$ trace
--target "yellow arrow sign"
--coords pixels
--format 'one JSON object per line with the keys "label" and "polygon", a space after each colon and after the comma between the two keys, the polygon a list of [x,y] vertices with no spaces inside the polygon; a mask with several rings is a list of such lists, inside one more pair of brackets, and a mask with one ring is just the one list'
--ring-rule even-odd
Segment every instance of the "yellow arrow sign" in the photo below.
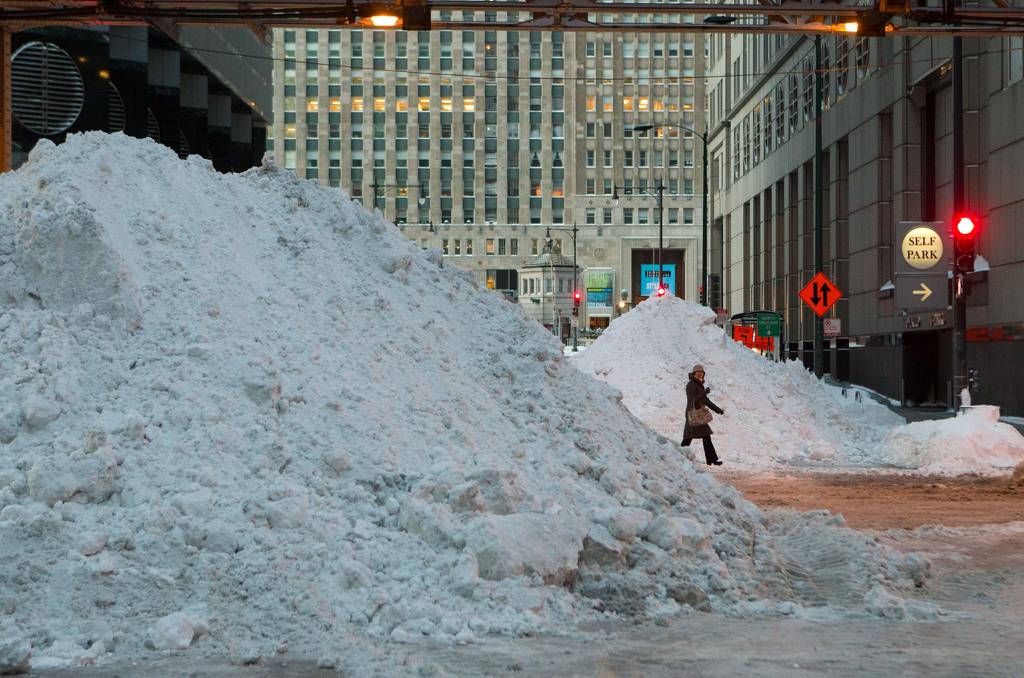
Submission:
{"label": "yellow arrow sign", "polygon": [[923,302],[927,300],[932,294],[932,291],[923,281],[920,285],[921,289],[911,291],[913,295],[920,295],[920,301]]}

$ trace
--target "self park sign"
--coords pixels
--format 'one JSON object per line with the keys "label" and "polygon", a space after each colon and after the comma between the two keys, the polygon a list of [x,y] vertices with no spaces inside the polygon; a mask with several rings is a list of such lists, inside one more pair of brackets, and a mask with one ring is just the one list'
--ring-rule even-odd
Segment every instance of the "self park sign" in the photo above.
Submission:
{"label": "self park sign", "polygon": [[842,296],[841,292],[823,273],[818,272],[799,293],[800,298],[820,317],[824,316],[827,312]]}

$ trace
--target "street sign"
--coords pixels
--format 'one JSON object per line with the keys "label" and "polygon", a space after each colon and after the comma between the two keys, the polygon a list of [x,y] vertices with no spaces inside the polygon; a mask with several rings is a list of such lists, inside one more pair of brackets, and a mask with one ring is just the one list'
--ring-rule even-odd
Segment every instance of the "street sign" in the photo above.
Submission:
{"label": "street sign", "polygon": [[917,274],[945,270],[951,252],[948,242],[948,235],[946,226],[940,222],[929,223],[901,222],[898,236],[900,247],[896,270],[897,274]]}
{"label": "street sign", "polygon": [[757,335],[761,337],[779,337],[781,333],[781,317],[776,315],[759,315],[757,319]]}
{"label": "street sign", "polygon": [[895,295],[896,306],[911,312],[944,309],[949,305],[948,298],[948,273],[943,272],[924,275],[899,275]]}
{"label": "street sign", "polygon": [[676,289],[675,284],[675,278],[676,266],[673,264],[665,264],[660,269],[658,265],[643,264],[641,267],[641,296],[649,297],[655,295],[658,289],[659,274],[659,270],[661,271],[662,283],[667,290],[674,293]]}
{"label": "street sign", "polygon": [[824,336],[827,337],[837,337],[841,336],[841,319],[837,318],[827,318],[823,320]]}
{"label": "street sign", "polygon": [[799,293],[800,298],[821,318],[842,296],[841,292],[823,273],[818,272]]}
{"label": "street sign", "polygon": [[910,312],[944,309],[948,307],[948,273],[951,269],[951,258],[953,250],[948,226],[942,222],[899,222],[896,234],[898,249],[894,256],[895,305]]}

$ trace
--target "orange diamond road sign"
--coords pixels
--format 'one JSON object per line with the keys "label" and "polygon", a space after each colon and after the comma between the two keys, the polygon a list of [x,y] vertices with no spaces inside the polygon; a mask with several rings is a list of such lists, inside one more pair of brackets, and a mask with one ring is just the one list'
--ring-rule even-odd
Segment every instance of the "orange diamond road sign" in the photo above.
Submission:
{"label": "orange diamond road sign", "polygon": [[800,298],[821,318],[842,296],[841,292],[823,273],[818,272],[799,293]]}

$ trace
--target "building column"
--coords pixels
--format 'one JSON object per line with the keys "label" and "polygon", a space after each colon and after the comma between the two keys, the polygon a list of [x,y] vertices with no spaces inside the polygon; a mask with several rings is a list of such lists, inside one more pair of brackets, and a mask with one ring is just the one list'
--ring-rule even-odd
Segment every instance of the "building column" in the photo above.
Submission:
{"label": "building column", "polygon": [[0,173],[10,170],[12,162],[12,137],[13,115],[11,103],[11,34],[9,30],[0,28]]}

